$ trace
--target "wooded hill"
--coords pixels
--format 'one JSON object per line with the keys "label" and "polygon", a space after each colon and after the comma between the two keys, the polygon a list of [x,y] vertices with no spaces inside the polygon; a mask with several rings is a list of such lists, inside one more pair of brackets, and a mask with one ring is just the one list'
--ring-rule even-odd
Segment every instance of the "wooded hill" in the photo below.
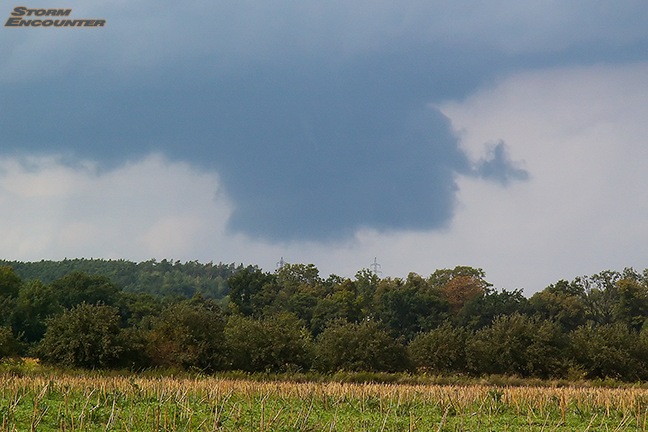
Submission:
{"label": "wooded hill", "polygon": [[87,368],[142,368],[160,367],[176,369],[266,371],[400,371],[474,375],[503,374],[527,377],[580,379],[609,377],[629,381],[648,379],[648,271],[607,271],[569,281],[561,280],[526,299],[520,291],[496,290],[486,281],[483,270],[465,266],[438,270],[426,278],[412,272],[407,278],[381,278],[364,268],[353,279],[332,275],[324,280],[314,265],[288,264],[274,272],[265,272],[254,266],[149,261],[138,264],[121,260],[68,260],[33,263],[3,262],[0,271],[0,356],[29,355],[48,363]]}
{"label": "wooded hill", "polygon": [[111,281],[126,292],[145,293],[163,296],[172,296],[176,295],[188,297],[198,294],[208,298],[223,299],[227,294],[227,280],[234,272],[243,268],[242,264],[207,263],[205,264],[194,261],[185,262],[164,260],[160,261],[150,260],[138,263],[125,260],[82,259],[66,259],[61,261],[53,261],[25,262],[0,260],[0,266],[8,266],[14,269],[15,273],[24,281],[37,280],[47,284],[72,272],[80,272],[108,277]]}

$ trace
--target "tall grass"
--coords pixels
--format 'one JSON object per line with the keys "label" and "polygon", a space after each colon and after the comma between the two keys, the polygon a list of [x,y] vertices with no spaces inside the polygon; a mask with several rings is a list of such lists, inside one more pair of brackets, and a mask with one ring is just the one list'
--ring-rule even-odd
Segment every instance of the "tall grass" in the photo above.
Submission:
{"label": "tall grass", "polygon": [[535,387],[475,385],[414,385],[394,384],[267,382],[203,377],[189,378],[125,376],[104,377],[93,375],[18,376],[6,374],[0,376],[0,431],[38,430],[91,431],[213,431],[217,430],[264,431],[414,431],[521,430],[538,431],[561,430],[648,430],[648,390],[640,388],[568,387]]}

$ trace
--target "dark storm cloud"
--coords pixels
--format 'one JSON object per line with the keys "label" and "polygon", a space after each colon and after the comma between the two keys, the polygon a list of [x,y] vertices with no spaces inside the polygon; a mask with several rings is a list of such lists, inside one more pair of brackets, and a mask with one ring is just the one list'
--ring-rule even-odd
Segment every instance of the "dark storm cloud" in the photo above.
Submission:
{"label": "dark storm cloud", "polygon": [[[31,70],[29,79],[21,80],[18,67],[6,68],[14,49],[4,48],[3,71],[13,70],[11,84],[0,85],[0,124],[4,151],[64,153],[112,164],[155,151],[218,171],[235,208],[230,224],[231,229],[275,240],[342,238],[362,226],[380,229],[433,229],[445,225],[453,215],[457,174],[478,175],[505,185],[514,180],[524,180],[528,174],[511,164],[503,146],[497,146],[475,169],[467,160],[447,119],[429,104],[464,97],[501,74],[531,67],[599,61],[612,53],[624,61],[638,57],[646,37],[616,38],[606,43],[580,35],[572,40],[561,34],[562,46],[556,49],[550,38],[554,33],[536,30],[542,37],[529,43],[533,50],[525,50],[524,38],[500,34],[500,25],[470,27],[461,23],[465,10],[453,11],[452,26],[444,30],[444,14],[429,9],[423,14],[382,3],[382,15],[369,23],[366,31],[355,23],[365,15],[361,10],[344,19],[334,12],[336,27],[320,20],[318,11],[304,11],[302,2],[286,3],[275,15],[272,7],[250,2],[246,13],[228,14],[208,4],[196,18],[193,9],[182,9],[193,18],[177,20],[171,8],[154,8],[148,21],[150,35],[134,25],[124,26],[125,19],[104,14],[110,25],[104,36],[90,35],[100,49],[81,49],[85,57],[74,58],[76,66],[38,75]],[[124,37],[124,43],[101,46],[101,41]],[[420,29],[409,33],[408,20],[418,21]],[[513,32],[525,27],[513,19]],[[261,6],[250,22],[247,15]],[[106,70],[93,68],[93,60]],[[9,38],[25,37],[12,32]],[[298,12],[308,12],[302,21]],[[69,40],[78,34],[65,34]]]}
{"label": "dark storm cloud", "polygon": [[[29,94],[18,86],[2,91],[16,116],[0,119],[5,134],[23,150],[41,150],[45,142],[53,152],[73,150],[77,155],[118,163],[123,157],[160,150],[172,156],[217,169],[235,206],[230,228],[270,239],[316,239],[345,237],[361,226],[382,229],[429,229],[444,225],[452,215],[456,173],[469,173],[470,167],[447,120],[438,110],[427,105],[435,80],[422,71],[431,69],[433,61],[417,59],[420,67],[411,67],[412,60],[400,55],[360,60],[351,65],[304,64],[297,62],[246,71],[236,76],[213,76],[208,79],[171,74],[151,85],[110,88],[85,81],[31,84]],[[30,122],[19,122],[19,117],[30,118]]]}

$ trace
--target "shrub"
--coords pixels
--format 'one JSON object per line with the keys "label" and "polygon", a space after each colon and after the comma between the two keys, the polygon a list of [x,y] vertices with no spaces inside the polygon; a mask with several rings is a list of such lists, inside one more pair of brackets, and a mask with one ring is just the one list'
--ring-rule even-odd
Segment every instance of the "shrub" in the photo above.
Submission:
{"label": "shrub", "polygon": [[224,339],[224,327],[225,323],[219,308],[213,301],[198,298],[172,304],[162,311],[160,315],[152,321],[152,327],[148,335],[147,346],[148,355],[155,366],[190,369],[195,368],[210,371],[223,369],[226,365]]}
{"label": "shrub", "polygon": [[415,366],[427,372],[441,373],[464,372],[466,367],[465,358],[465,345],[468,333],[464,328],[453,328],[448,322],[443,325],[431,331],[419,334],[408,346],[410,356]]}
{"label": "shrub", "polygon": [[225,331],[225,337],[229,353],[232,368],[249,372],[283,372],[310,368],[312,345],[310,334],[299,319],[290,313],[284,313],[258,320],[248,317],[234,316],[229,319]]}
{"label": "shrub", "polygon": [[369,321],[364,321],[360,323],[348,323],[339,321],[334,323],[323,331],[318,337],[316,343],[316,352],[318,367],[324,371],[341,371],[396,372],[410,369],[410,362],[404,346],[393,338],[375,322]]}
{"label": "shrub", "polygon": [[42,360],[55,364],[92,369],[113,367],[118,365],[121,355],[125,349],[125,344],[121,336],[120,319],[117,308],[104,305],[93,305],[82,303],[58,316],[50,319],[44,337],[37,349],[37,353]]}

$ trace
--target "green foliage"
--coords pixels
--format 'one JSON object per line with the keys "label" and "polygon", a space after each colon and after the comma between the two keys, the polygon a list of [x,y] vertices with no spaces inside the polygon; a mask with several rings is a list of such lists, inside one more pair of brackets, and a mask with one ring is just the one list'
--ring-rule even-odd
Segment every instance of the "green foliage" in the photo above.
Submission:
{"label": "green foliage", "polygon": [[11,266],[2,265],[0,268],[0,296],[13,298],[17,297],[22,281],[20,277],[16,273]]}
{"label": "green foliage", "polygon": [[560,324],[565,331],[571,331],[580,326],[585,324],[587,316],[587,297],[585,291],[581,285],[575,282],[569,283],[563,279],[554,285],[551,285],[544,290],[533,295],[529,301],[529,305],[532,312],[541,318],[554,321]]}
{"label": "green foliage", "polygon": [[317,297],[308,292],[298,292],[287,298],[286,311],[293,314],[305,323],[307,328],[312,328],[311,322],[317,306],[319,302]]}
{"label": "green foliage", "polygon": [[108,368],[118,366],[122,354],[126,348],[127,341],[122,338],[119,317],[117,308],[105,305],[82,303],[49,320],[46,332],[37,350],[40,356],[45,362],[71,367],[76,367],[92,369],[97,368]]}
{"label": "green foliage", "polygon": [[374,298],[380,282],[380,278],[373,272],[368,269],[362,269],[355,274],[355,283],[357,295],[362,308],[364,316],[370,316],[372,311]]}
{"label": "green foliage", "polygon": [[65,308],[71,308],[82,303],[85,303],[94,305],[98,304],[113,305],[117,303],[120,290],[110,279],[104,276],[92,275],[80,272],[73,272],[56,280],[51,283],[51,288],[55,292],[59,304]]}
{"label": "green foliage", "polygon": [[79,259],[67,259],[60,261],[44,261],[34,262],[0,261],[0,265],[10,266],[24,280],[39,280],[48,285],[55,280],[74,272],[79,272],[107,277],[116,285],[122,288],[126,292],[146,293],[161,296],[175,296],[180,295],[190,298],[197,293],[206,298],[222,299],[227,295],[228,289],[226,281],[228,277],[244,267],[240,265],[219,263],[219,264],[210,263],[202,264],[195,261],[184,262],[165,260],[160,261],[152,260],[136,263],[125,260]]}
{"label": "green foliage", "polygon": [[41,281],[33,280],[23,285],[16,300],[15,308],[12,317],[12,324],[17,334],[21,335],[23,340],[28,343],[32,343],[40,341],[44,335],[47,327],[46,320],[63,312],[63,307],[60,305],[58,296],[52,286],[44,285]]}
{"label": "green foliage", "polygon": [[269,286],[276,287],[275,282],[276,276],[262,271],[256,267],[250,266],[237,272],[228,279],[230,301],[236,312],[245,316],[260,315],[263,307],[272,303],[276,294],[268,296],[271,290],[268,289]]}
{"label": "green foliage", "polygon": [[504,290],[500,291],[490,290],[483,295],[478,296],[466,302],[454,318],[455,325],[471,330],[478,330],[492,324],[497,317],[503,315],[511,315],[515,313],[520,313],[526,310],[528,301],[522,294],[521,290],[508,291]]}
{"label": "green foliage", "polygon": [[443,322],[448,316],[448,303],[442,296],[439,290],[429,284],[426,280],[415,274],[411,273],[405,281],[398,279],[382,279],[376,293],[375,308],[375,317],[387,327],[393,337],[403,337],[407,340],[411,340],[417,333],[435,328]]}
{"label": "green foliage", "polygon": [[312,344],[310,334],[299,319],[290,313],[283,313],[278,315],[265,317],[259,321],[249,317],[231,316],[225,329],[225,338],[229,352],[232,369],[253,372],[269,371],[273,372],[292,371],[311,368]]}
{"label": "green foliage", "polygon": [[614,314],[615,322],[620,322],[625,324],[636,331],[639,331],[648,317],[648,286],[635,279],[623,278],[618,281],[616,285],[616,291],[618,298],[614,308]]}
{"label": "green foliage", "polygon": [[442,374],[455,373],[459,373],[466,370],[466,359],[465,348],[466,342],[469,336],[469,332],[463,328],[454,328],[447,322],[441,326],[433,330],[417,335],[408,346],[411,359],[415,366],[423,371]]}
{"label": "green foliage", "polygon": [[391,372],[403,371],[410,369],[410,363],[404,346],[393,338],[375,322],[369,321],[364,321],[360,323],[353,323],[337,322],[326,328],[318,337],[316,341],[316,353],[318,366],[321,370],[328,371],[344,370],[350,371]]}
{"label": "green foliage", "polygon": [[319,270],[312,264],[285,264],[276,271],[277,281],[282,287],[290,292],[296,292],[304,289],[305,288],[315,290],[323,283],[319,276]]}
{"label": "green foliage", "polygon": [[507,374],[527,377],[531,376],[545,378],[562,376],[566,370],[566,359],[563,354],[566,347],[566,341],[560,327],[551,321],[543,321],[518,314],[508,316],[501,316],[494,321],[492,325],[477,332],[469,338],[466,344],[466,353],[468,369],[477,374]]}
{"label": "green foliage", "polygon": [[334,292],[321,300],[315,305],[311,322],[311,330],[314,336],[319,335],[329,323],[339,320],[350,322],[358,322],[363,318],[362,301],[355,291],[356,285],[350,281],[345,281],[336,287]]}
{"label": "green foliage", "polygon": [[145,328],[150,326],[150,322],[154,317],[158,317],[164,308],[168,303],[164,298],[145,293],[122,293],[118,305],[122,319],[126,325],[134,327],[141,327]]}
{"label": "green foliage", "polygon": [[585,299],[586,315],[588,320],[592,321],[597,324],[609,324],[614,321],[615,309],[615,305],[617,298],[617,283],[622,277],[620,273],[607,270],[591,276],[587,276],[576,278],[573,283],[581,285],[586,294]]}
{"label": "green foliage", "polygon": [[591,324],[580,327],[570,334],[570,344],[572,357],[576,367],[584,373],[586,378],[612,378],[631,381],[641,379],[648,379],[648,355],[645,333],[641,336],[622,323],[595,325]]}
{"label": "green foliage", "polygon": [[20,351],[20,344],[15,338],[11,328],[7,326],[0,326],[0,358],[11,357],[16,356]]}
{"label": "green foliage", "polygon": [[11,267],[5,266],[0,266],[0,325],[10,325],[12,314],[15,308],[16,299],[22,282],[21,280]]}
{"label": "green foliage", "polygon": [[0,325],[10,325],[12,321],[12,315],[15,310],[16,306],[16,299],[12,297],[6,296],[0,296]]}
{"label": "green foliage", "polygon": [[278,373],[288,371],[365,371],[369,374],[415,368],[441,374],[456,373],[480,376],[499,374],[541,378],[578,377],[627,380],[648,379],[648,269],[641,273],[628,268],[621,272],[607,271],[553,284],[527,300],[520,290],[498,291],[486,282],[483,270],[465,266],[438,270],[427,278],[411,272],[406,278],[381,278],[365,268],[352,279],[333,275],[323,279],[313,264],[287,264],[271,274],[253,266],[153,260],[140,263],[84,259],[27,263],[0,261],[0,355],[35,353],[51,363],[101,368],[122,366],[211,371],[234,369],[249,372]]}
{"label": "green foliage", "polygon": [[197,297],[193,299],[171,304],[163,310],[158,317],[152,320],[151,327],[147,339],[147,352],[154,366],[184,368],[197,368],[207,371],[222,370],[226,365],[226,359],[224,339],[224,330],[225,322],[217,303]]}

